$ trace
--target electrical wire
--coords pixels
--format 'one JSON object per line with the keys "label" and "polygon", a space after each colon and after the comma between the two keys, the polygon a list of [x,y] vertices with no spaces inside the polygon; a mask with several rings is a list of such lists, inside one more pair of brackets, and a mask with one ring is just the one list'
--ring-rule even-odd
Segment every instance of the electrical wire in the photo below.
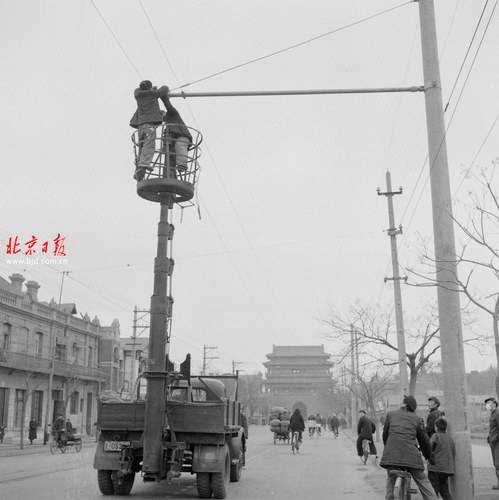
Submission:
{"label": "electrical wire", "polygon": [[173,90],[178,90],[201,82],[240,68],[289,51],[293,49],[297,48],[339,32],[393,11],[414,2],[414,0],[410,0],[396,6],[389,8],[356,21],[342,26],[321,34],[267,54],[254,58],[242,63],[229,67],[206,76],[172,89]]}
{"label": "electrical wire", "polygon": [[94,1],[95,0],[90,0],[91,3],[106,27],[111,34],[116,43],[131,66],[140,80],[142,79],[141,75],[139,71],[125,50],[123,46],[109,24],[106,20],[102,13],[98,8]]}

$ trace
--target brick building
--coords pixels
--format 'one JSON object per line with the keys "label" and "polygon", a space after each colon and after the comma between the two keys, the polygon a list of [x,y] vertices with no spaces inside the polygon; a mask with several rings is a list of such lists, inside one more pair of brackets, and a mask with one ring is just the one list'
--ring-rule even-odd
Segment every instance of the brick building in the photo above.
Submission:
{"label": "brick building", "polygon": [[266,390],[269,397],[271,406],[284,406],[292,411],[296,408],[300,408],[302,415],[307,416],[312,413],[318,412],[322,415],[329,415],[333,410],[333,383],[331,369],[333,364],[330,360],[330,354],[324,353],[324,345],[294,346],[278,346],[274,345],[272,353],[265,355],[269,360],[263,363],[266,368]]}

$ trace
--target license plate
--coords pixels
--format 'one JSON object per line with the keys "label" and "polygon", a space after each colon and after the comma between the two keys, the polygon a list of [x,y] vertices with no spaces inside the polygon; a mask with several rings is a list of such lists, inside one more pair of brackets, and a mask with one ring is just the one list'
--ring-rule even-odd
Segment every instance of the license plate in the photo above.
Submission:
{"label": "license plate", "polygon": [[130,441],[104,441],[104,451],[119,452],[123,447],[127,447],[131,445]]}

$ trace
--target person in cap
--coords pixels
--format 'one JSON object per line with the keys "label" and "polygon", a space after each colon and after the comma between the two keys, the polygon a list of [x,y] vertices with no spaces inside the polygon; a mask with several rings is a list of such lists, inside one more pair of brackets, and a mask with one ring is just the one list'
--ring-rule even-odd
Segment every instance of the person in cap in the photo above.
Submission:
{"label": "person in cap", "polygon": [[498,401],[493,397],[489,397],[484,401],[486,409],[490,411],[489,430],[487,441],[490,447],[497,480],[498,481],[496,485],[492,486],[492,489],[499,490],[499,420]]}
{"label": "person in cap", "polygon": [[137,129],[139,134],[139,151],[134,178],[139,181],[143,179],[147,170],[152,170],[150,165],[154,155],[155,150],[156,130],[157,126],[161,124],[163,119],[158,101],[162,96],[168,94],[168,89],[165,85],[158,89],[148,80],[143,80],[134,92],[134,96],[137,103],[137,109],[132,117],[130,121],[130,126]]}
{"label": "person in cap", "polygon": [[403,404],[401,408],[387,414],[382,436],[384,445],[383,454],[379,465],[387,470],[386,500],[394,500],[393,490],[396,477],[389,473],[392,468],[398,469],[403,468],[409,472],[416,483],[424,500],[437,500],[434,490],[424,471],[424,465],[418,445],[424,457],[431,463],[434,463],[429,439],[424,428],[424,424],[416,413],[417,403],[413,396],[408,395],[403,397]]}
{"label": "person in cap", "polygon": [[435,431],[430,440],[433,456],[434,454],[434,464],[428,464],[428,477],[435,490],[435,492],[441,496],[442,500],[454,500],[449,490],[448,479],[455,474],[454,461],[455,463],[455,445],[450,435],[446,432],[447,426],[447,421],[442,416],[435,421]]}
{"label": "person in cap", "polygon": [[366,438],[369,442],[370,450],[370,454],[375,454],[377,459],[377,451],[373,439],[373,433],[375,432],[376,428],[375,424],[368,418],[365,410],[359,410],[359,418],[357,426],[357,433],[358,435],[356,444],[357,453],[365,465],[365,462],[362,457],[363,457],[362,441]]}
{"label": "person in cap", "polygon": [[426,431],[430,439],[435,432],[435,423],[438,418],[444,416],[444,412],[439,410],[440,402],[438,398],[434,396],[428,397],[428,405],[429,411],[426,422]]}

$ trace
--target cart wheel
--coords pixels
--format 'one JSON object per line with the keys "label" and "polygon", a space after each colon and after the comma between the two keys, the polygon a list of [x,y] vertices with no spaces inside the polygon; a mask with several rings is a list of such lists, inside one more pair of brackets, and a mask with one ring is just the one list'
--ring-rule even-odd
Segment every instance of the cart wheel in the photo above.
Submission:
{"label": "cart wheel", "polygon": [[59,448],[62,454],[63,452],[63,455],[66,451],[66,444],[62,443],[61,443],[59,447]]}
{"label": "cart wheel", "polygon": [[57,450],[57,443],[55,441],[51,441],[50,444],[50,450],[51,454],[55,454]]}

